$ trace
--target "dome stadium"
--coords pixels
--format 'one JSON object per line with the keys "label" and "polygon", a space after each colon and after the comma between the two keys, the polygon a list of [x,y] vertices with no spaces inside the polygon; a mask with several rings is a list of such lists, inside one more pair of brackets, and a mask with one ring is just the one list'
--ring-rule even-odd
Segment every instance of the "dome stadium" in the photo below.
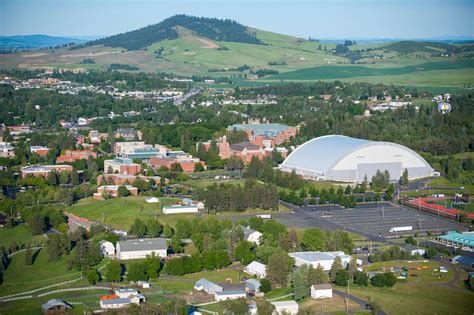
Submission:
{"label": "dome stadium", "polygon": [[409,179],[413,179],[431,176],[436,174],[429,164],[418,154],[405,146],[388,142],[379,142],[338,135],[328,135],[309,140],[296,149],[280,164],[279,169],[285,172],[295,172],[305,178],[315,180],[328,180],[346,182],[362,182],[366,175],[369,182],[377,170],[390,172],[390,181],[397,181],[407,168]]}

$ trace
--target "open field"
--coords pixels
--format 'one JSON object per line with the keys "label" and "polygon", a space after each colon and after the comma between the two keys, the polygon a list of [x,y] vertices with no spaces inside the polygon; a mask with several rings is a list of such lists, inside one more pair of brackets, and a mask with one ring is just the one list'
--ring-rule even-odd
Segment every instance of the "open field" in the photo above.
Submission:
{"label": "open field", "polygon": [[6,249],[13,240],[19,245],[22,244],[32,244],[34,238],[35,245],[37,245],[44,240],[44,236],[33,236],[29,227],[27,224],[20,224],[11,229],[4,228],[0,229],[0,246],[5,246]]}
{"label": "open field", "polygon": [[[301,310],[312,311],[317,311],[317,314],[320,314],[321,310],[325,313],[333,314],[335,312],[340,312],[346,315],[346,309],[344,300],[341,296],[333,295],[333,298],[329,299],[316,300],[308,298],[299,303]],[[361,311],[362,310],[360,305],[356,303],[349,299],[348,304],[348,308],[349,312]]]}
{"label": "open field", "polygon": [[140,218],[143,220],[152,219],[157,216],[161,223],[165,223],[180,218],[192,218],[194,215],[174,215],[168,216],[162,215],[158,205],[165,206],[173,204],[181,200],[178,198],[168,198],[164,197],[160,198],[160,204],[147,204],[144,197],[126,197],[124,198],[115,198],[102,201],[98,201],[91,198],[84,199],[73,206],[70,210],[74,215],[103,223],[114,228],[128,230],[135,218]]}
{"label": "open field", "polygon": [[350,293],[366,300],[369,298],[383,308],[381,309],[389,314],[449,314],[471,314],[474,309],[474,294],[466,290],[454,290],[446,287],[434,285],[430,283],[397,283],[393,288],[381,288],[369,287],[365,288],[355,287],[351,287]]}
{"label": "open field", "polygon": [[[447,282],[452,280],[454,276],[454,272],[445,264],[441,264],[435,261],[421,262],[393,261],[386,262],[380,262],[374,263],[364,268],[364,271],[387,271],[391,268],[397,267],[402,268],[408,268],[407,274],[416,274],[416,277],[410,276],[407,279],[408,282]],[[448,267],[448,273],[439,273],[439,267],[441,266]],[[426,269],[418,269],[416,268],[426,267]]]}
{"label": "open field", "polygon": [[42,249],[37,256],[33,265],[29,266],[24,266],[24,252],[18,254],[13,256],[9,265],[4,275],[4,281],[0,288],[0,296],[2,296],[27,291],[62,282],[78,278],[81,276],[81,272],[74,270],[67,270],[66,265],[66,261],[70,258],[66,256],[55,262],[48,262],[48,256],[46,250]]}

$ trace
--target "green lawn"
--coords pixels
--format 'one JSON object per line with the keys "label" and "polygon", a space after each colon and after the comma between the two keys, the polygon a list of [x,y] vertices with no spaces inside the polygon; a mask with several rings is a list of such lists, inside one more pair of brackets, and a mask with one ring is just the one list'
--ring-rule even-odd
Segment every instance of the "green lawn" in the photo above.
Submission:
{"label": "green lawn", "polygon": [[66,265],[67,257],[63,257],[59,260],[55,262],[48,262],[48,256],[46,250],[42,249],[39,253],[33,265],[29,266],[24,266],[24,252],[18,254],[13,256],[9,265],[4,275],[4,281],[2,285],[0,285],[0,296],[3,296],[20,292],[28,291],[50,285],[78,278],[81,274],[77,271],[73,270],[67,270]]}
{"label": "green lawn", "polygon": [[[0,228],[0,246],[4,246],[7,248],[12,241],[15,241],[18,245],[25,244],[32,244],[33,236],[29,227],[27,224],[20,224],[11,229],[4,228]],[[35,236],[35,245],[37,245],[44,240],[44,236]]]}
{"label": "green lawn", "polygon": [[474,294],[466,290],[464,292],[443,287],[427,283],[398,283],[392,288],[379,288],[371,287],[363,288],[355,287],[350,289],[350,293],[366,300],[370,297],[375,302],[381,306],[383,310],[389,314],[406,314],[421,315],[425,314],[430,315],[438,314],[442,315],[447,314],[472,314],[474,307]]}
{"label": "green lawn", "polygon": [[[387,271],[391,268],[396,267],[402,268],[405,267],[409,270],[407,272],[409,276],[407,280],[409,282],[447,282],[453,279],[454,275],[453,271],[449,268],[447,273],[439,273],[439,266],[450,267],[445,264],[441,264],[437,262],[433,261],[425,262],[413,262],[409,263],[405,261],[389,261],[387,262],[380,262],[374,263],[364,269],[366,271]],[[427,269],[419,270],[415,269],[422,266],[428,267]],[[410,276],[411,274],[415,274],[418,276],[414,277]]]}
{"label": "green lawn", "polygon": [[[102,222],[107,225],[120,229],[128,230],[135,218],[139,218],[143,220],[152,219],[157,216],[161,223],[171,222],[179,218],[191,218],[195,216],[191,215],[171,215],[167,216],[160,214],[159,204],[147,204],[144,197],[128,197],[124,198],[115,198],[102,201],[98,201],[91,198],[82,199],[70,209],[70,212],[80,217],[86,218],[90,220]],[[165,206],[173,204],[181,200],[178,198],[168,198],[162,197],[160,200],[160,205]]]}
{"label": "green lawn", "polygon": [[283,288],[275,289],[264,295],[267,300],[270,299],[277,299],[280,297],[293,293],[293,292],[292,288],[288,287],[287,288]]}

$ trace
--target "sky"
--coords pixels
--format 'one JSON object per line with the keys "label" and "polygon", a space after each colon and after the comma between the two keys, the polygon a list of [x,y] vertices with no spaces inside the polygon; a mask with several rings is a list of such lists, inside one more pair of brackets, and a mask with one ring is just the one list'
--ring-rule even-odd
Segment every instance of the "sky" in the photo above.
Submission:
{"label": "sky", "polygon": [[220,0],[0,0],[0,35],[15,35],[44,34],[61,36],[108,35],[120,33],[157,23],[166,18],[176,14],[180,14],[233,19],[245,25],[261,29],[289,35],[322,39],[409,39],[432,38],[450,36],[474,36],[474,0],[256,0],[242,0],[238,1]]}

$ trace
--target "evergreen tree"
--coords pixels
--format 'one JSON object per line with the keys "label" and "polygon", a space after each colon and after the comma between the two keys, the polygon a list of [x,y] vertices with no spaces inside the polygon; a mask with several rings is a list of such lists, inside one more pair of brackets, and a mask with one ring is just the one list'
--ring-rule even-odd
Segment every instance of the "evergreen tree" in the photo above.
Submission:
{"label": "evergreen tree", "polygon": [[302,274],[301,269],[297,270],[296,270],[292,273],[291,280],[292,287],[293,289],[294,299],[298,301],[299,300],[303,299],[308,296],[308,293],[309,289],[307,285],[303,275]]}
{"label": "evergreen tree", "polygon": [[351,278],[352,279],[357,271],[357,261],[355,257],[352,257],[347,266],[347,271],[348,271]]}
{"label": "evergreen tree", "polygon": [[265,278],[264,278],[260,280],[260,291],[264,293],[266,293],[270,292],[272,288],[271,289],[271,284],[269,280]]}
{"label": "evergreen tree", "polygon": [[308,285],[310,286],[316,284],[321,284],[328,283],[329,279],[328,274],[325,272],[320,264],[318,264],[317,268],[311,268],[308,270],[307,281]]}
{"label": "evergreen tree", "polygon": [[173,235],[173,230],[169,224],[165,224],[163,230],[163,236],[166,238],[171,238]]}
{"label": "evergreen tree", "polygon": [[28,266],[33,264],[33,259],[32,250],[30,245],[28,245],[25,252],[25,266]]}
{"label": "evergreen tree", "polygon": [[331,282],[334,282],[338,271],[344,269],[342,264],[342,260],[341,257],[337,256],[334,260],[334,261],[329,272],[329,277]]}
{"label": "evergreen tree", "polygon": [[357,271],[354,276],[354,284],[356,284],[360,286],[367,286],[368,284],[368,279],[369,281],[367,274],[364,272]]}
{"label": "evergreen tree", "polygon": [[128,280],[133,281],[148,280],[148,276],[147,271],[148,267],[146,263],[140,262],[135,262],[137,263],[133,263],[128,267],[127,278]]}
{"label": "evergreen tree", "polygon": [[276,253],[269,257],[267,267],[267,277],[270,282],[274,288],[278,287],[282,287],[286,286],[289,270],[288,258],[287,254],[283,253]]}

